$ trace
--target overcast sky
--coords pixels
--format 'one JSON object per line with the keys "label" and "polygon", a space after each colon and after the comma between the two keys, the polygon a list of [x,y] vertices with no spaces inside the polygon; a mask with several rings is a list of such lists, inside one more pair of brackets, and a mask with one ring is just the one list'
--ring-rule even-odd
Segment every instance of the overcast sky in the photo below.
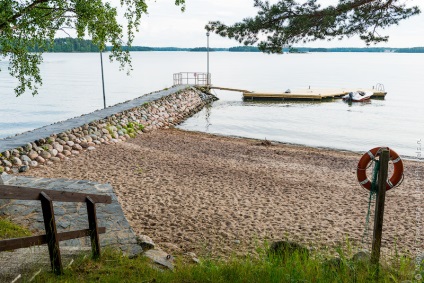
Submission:
{"label": "overcast sky", "polygon": [[[253,0],[186,0],[186,10],[183,14],[179,8],[173,4],[175,0],[147,0],[149,7],[149,14],[143,16],[140,32],[137,34],[133,45],[151,46],[158,47],[172,46],[181,47],[197,47],[206,45],[206,33],[204,27],[210,20],[219,20],[227,24],[234,23],[241,20],[246,17],[255,15],[257,10],[253,6]],[[398,47],[405,47],[424,46],[424,14],[420,14],[409,19],[400,22],[400,26],[393,26],[379,33],[390,36],[389,42],[377,45],[377,46]],[[304,45],[306,46],[321,47],[363,47],[367,46],[355,36],[354,38],[342,40],[334,40],[330,42],[324,41],[311,42]],[[210,38],[210,43],[211,47],[228,47],[240,45],[237,41],[223,38],[213,33]],[[424,0],[403,0],[410,5],[418,5],[424,13],[424,4]],[[318,2],[324,6],[337,3],[337,0],[322,0]],[[270,2],[274,4],[278,0],[271,0]],[[113,3],[117,3],[117,0],[112,0]]]}

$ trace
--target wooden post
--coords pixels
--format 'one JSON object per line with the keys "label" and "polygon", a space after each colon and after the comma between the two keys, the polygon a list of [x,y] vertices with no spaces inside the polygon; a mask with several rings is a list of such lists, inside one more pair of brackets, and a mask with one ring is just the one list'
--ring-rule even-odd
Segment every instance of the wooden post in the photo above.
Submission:
{"label": "wooden post", "polygon": [[63,274],[63,269],[61,260],[61,256],[59,246],[59,241],[56,226],[54,214],[53,203],[50,197],[45,193],[41,191],[40,197],[43,215],[46,233],[47,243],[50,257],[51,265],[53,272],[58,275]]}
{"label": "wooden post", "polygon": [[89,197],[87,197],[86,200],[88,219],[89,224],[90,236],[92,248],[92,256],[95,260],[96,259],[100,257],[100,247],[99,238],[98,227],[96,211],[95,202]]}
{"label": "wooden post", "polygon": [[380,259],[380,254],[382,234],[383,222],[384,211],[386,190],[386,186],[388,174],[388,167],[390,156],[389,150],[386,149],[381,150],[379,161],[380,161],[380,167],[378,177],[378,187],[376,203],[375,211],[374,226],[372,245],[371,264],[378,264]]}

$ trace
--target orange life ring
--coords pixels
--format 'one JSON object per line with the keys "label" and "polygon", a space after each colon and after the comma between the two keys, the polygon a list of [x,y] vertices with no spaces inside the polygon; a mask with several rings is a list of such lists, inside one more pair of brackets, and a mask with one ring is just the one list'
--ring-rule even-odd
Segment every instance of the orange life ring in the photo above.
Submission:
{"label": "orange life ring", "polygon": [[[360,160],[358,164],[357,172],[357,176],[358,180],[362,187],[371,190],[371,182],[368,178],[366,174],[366,169],[368,168],[368,164],[378,156],[380,151],[381,147],[377,147],[372,149],[363,155]],[[401,181],[403,177],[403,163],[401,159],[397,153],[393,149],[387,148],[390,153],[390,159],[393,163],[394,167],[394,172],[390,179],[387,180],[386,187],[386,192],[392,188],[397,186]]]}

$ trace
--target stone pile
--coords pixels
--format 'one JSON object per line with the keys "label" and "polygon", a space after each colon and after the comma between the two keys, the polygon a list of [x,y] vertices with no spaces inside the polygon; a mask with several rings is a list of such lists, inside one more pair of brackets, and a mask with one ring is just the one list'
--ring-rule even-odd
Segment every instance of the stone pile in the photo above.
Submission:
{"label": "stone pile", "polygon": [[5,151],[0,154],[0,174],[4,172],[11,172],[15,173],[28,171],[32,167],[36,167],[40,165],[50,165],[56,162],[69,159],[70,156],[79,154],[83,151],[95,150],[98,145],[105,144],[118,143],[140,134],[161,128],[168,128],[177,125],[200,110],[206,104],[217,99],[212,94],[205,93],[198,89],[190,87],[157,100],[113,115],[75,128],[40,139],[17,148]]}

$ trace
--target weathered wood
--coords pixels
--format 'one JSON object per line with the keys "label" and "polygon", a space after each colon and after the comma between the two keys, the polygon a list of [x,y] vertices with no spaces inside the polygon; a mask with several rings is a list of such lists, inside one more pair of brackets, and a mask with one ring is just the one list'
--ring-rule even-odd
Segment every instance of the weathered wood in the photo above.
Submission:
{"label": "weathered wood", "polygon": [[369,92],[367,91],[373,92],[372,98],[383,98],[386,96],[387,92],[365,89],[294,89],[290,93],[280,92],[263,92],[259,91],[257,92],[243,91],[243,97],[249,99],[278,99],[276,98],[287,100],[320,100],[328,98],[340,98],[349,93],[359,90]]}
{"label": "weathered wood", "polygon": [[89,224],[90,236],[92,248],[92,255],[95,259],[100,257],[100,246],[98,228],[97,218],[96,211],[95,202],[89,197],[87,197],[86,200],[88,219]]}
{"label": "weathered wood", "polygon": [[89,196],[94,202],[99,203],[103,203],[110,204],[112,201],[110,196],[102,195],[89,194],[68,192],[62,191],[46,190],[33,188],[14,186],[4,185],[0,185],[0,199],[6,199],[29,200],[41,200],[40,197],[41,192],[45,192],[50,197],[52,201],[69,202],[86,202],[86,197]]}
{"label": "weathered wood", "polygon": [[374,264],[378,264],[380,259],[380,255],[382,235],[383,223],[384,212],[386,189],[386,185],[388,174],[388,166],[390,158],[390,154],[388,149],[383,149],[380,154],[380,158],[379,159],[380,163],[380,167],[378,175],[378,189],[376,202],[374,224],[374,229],[372,243],[372,247],[371,262]]}
{"label": "weathered wood", "polygon": [[[46,235],[38,235],[34,236],[19,238],[9,239],[0,241],[0,251],[6,251],[13,250],[21,248],[25,248],[33,246],[47,244],[47,239]],[[57,234],[59,241],[62,241],[89,236],[90,236],[90,229],[83,229],[81,230],[71,231],[59,233]],[[106,231],[106,227],[98,227],[98,234],[104,234]]]}
{"label": "weathered wood", "polygon": [[63,274],[63,269],[59,245],[59,241],[57,233],[56,224],[54,214],[54,210],[52,200],[45,192],[41,192],[40,197],[43,215],[46,233],[46,238],[50,257],[51,265],[54,273],[59,274]]}

